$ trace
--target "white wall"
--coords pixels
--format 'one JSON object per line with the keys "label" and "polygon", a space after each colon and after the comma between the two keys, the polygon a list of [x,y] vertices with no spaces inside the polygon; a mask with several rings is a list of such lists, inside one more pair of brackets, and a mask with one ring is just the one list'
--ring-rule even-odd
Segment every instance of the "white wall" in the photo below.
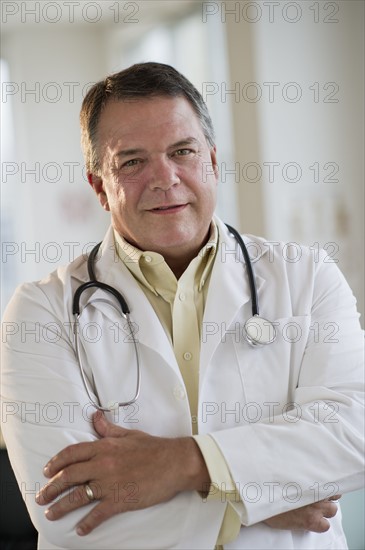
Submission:
{"label": "white wall", "polygon": [[2,55],[9,66],[10,83],[3,83],[3,103],[11,101],[14,118],[15,151],[12,158],[3,159],[2,172],[2,198],[5,205],[3,224],[7,223],[7,236],[3,245],[3,268],[5,273],[12,273],[3,301],[19,282],[43,277],[61,263],[66,263],[81,253],[84,244],[101,239],[108,221],[86,180],[83,171],[83,161],[80,148],[78,116],[84,86],[104,76],[106,53],[102,36],[79,26],[75,32],[61,26],[39,28],[30,25],[5,35],[2,42]]}
{"label": "white wall", "polygon": [[[255,62],[257,81],[262,82],[276,82],[274,101],[270,104],[266,99],[261,102],[259,125],[262,160],[281,163],[275,168],[274,181],[269,181],[268,169],[264,169],[264,203],[267,232],[271,239],[295,240],[309,245],[318,242],[320,246],[328,246],[328,254],[334,256],[357,296],[362,315],[364,315],[364,219],[363,215],[364,195],[363,185],[364,177],[364,3],[356,1],[329,3],[326,10],[320,2],[318,9],[318,24],[315,20],[316,12],[309,7],[315,5],[301,1],[301,19],[296,23],[289,23],[281,16],[275,24],[258,25],[255,37]],[[286,173],[284,166],[291,162],[295,163]],[[293,181],[297,175],[301,176],[298,182]],[[292,11],[289,17],[294,18],[296,12]],[[299,100],[291,102],[297,95]]]}
{"label": "white wall", "polygon": [[241,227],[244,231],[261,234],[270,240],[296,241],[313,247],[313,254],[320,247],[328,246],[328,254],[333,254],[354,292],[363,321],[364,311],[364,186],[364,2],[350,0],[337,2],[259,2],[222,3],[217,16],[226,21],[231,77],[228,85],[221,83],[222,87],[237,91],[237,95],[231,95],[235,138],[235,158],[241,170],[238,186],[240,199]]}

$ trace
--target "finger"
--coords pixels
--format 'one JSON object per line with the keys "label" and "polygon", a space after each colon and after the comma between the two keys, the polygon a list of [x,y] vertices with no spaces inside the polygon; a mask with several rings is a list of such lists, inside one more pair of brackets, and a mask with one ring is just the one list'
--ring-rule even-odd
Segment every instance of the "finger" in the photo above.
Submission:
{"label": "finger", "polygon": [[330,501],[326,504],[328,504],[323,512],[323,516],[326,518],[331,518],[335,516],[338,510],[337,504],[331,501]]}
{"label": "finger", "polygon": [[331,501],[333,500],[325,500],[317,503],[313,505],[317,510],[317,513],[319,513],[324,517],[330,518],[336,515],[338,509],[337,504],[338,503]]}
{"label": "finger", "polygon": [[58,473],[43,487],[41,489],[36,496],[36,500],[37,504],[42,505],[47,504],[51,502],[64,492],[71,489],[73,487],[87,482],[94,477],[94,476],[89,465],[83,464],[74,464],[62,470]]}
{"label": "finger", "polygon": [[93,416],[93,421],[94,427],[97,433],[102,437],[122,437],[126,435],[131,431],[116,425],[108,421],[102,411],[97,411]]}
{"label": "finger", "polygon": [[76,529],[77,534],[81,536],[87,535],[102,523],[120,511],[116,509],[111,501],[103,501],[96,505],[81,521],[78,525]]}
{"label": "finger", "polygon": [[73,464],[90,460],[95,454],[97,441],[93,442],[85,442],[72,445],[65,448],[49,460],[42,471],[46,477],[52,477],[62,469],[72,464]]}
{"label": "finger", "polygon": [[[45,511],[46,519],[53,521],[61,518],[70,512],[84,506],[92,503],[92,502],[87,495],[85,484],[75,487],[57,502]],[[91,482],[87,485],[92,489],[95,499],[100,499],[102,495],[100,486],[94,482]]]}
{"label": "finger", "polygon": [[311,531],[319,533],[323,533],[329,530],[330,526],[330,524],[328,520],[326,518],[322,517],[319,521],[316,527],[312,529],[310,529]]}
{"label": "finger", "polygon": [[340,493],[339,495],[335,495],[331,497],[328,498],[328,501],[337,502],[342,496]]}
{"label": "finger", "polygon": [[337,507],[334,503],[327,501],[322,501],[306,507],[306,515],[304,523],[304,529],[315,532],[320,533],[326,532],[330,527],[330,523],[327,518],[332,518],[337,512]]}

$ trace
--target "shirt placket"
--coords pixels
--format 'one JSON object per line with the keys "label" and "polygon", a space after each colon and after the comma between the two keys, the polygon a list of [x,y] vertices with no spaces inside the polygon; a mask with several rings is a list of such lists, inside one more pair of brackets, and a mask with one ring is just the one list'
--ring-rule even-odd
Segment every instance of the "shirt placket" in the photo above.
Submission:
{"label": "shirt placket", "polygon": [[198,401],[199,379],[199,365],[200,333],[198,325],[197,314],[194,296],[194,271],[190,265],[189,268],[179,280],[172,310],[173,342],[174,350],[187,391],[191,413],[193,434],[197,434],[197,415]]}

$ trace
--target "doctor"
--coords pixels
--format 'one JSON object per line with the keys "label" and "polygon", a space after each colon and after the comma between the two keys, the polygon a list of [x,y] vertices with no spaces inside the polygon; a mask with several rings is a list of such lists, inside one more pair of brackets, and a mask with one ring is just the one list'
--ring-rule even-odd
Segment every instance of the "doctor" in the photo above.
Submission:
{"label": "doctor", "polygon": [[[134,66],[95,85],[85,98],[81,113],[82,139],[89,181],[102,207],[111,214],[111,225],[92,264],[96,279],[120,291],[129,305],[131,324],[121,315],[118,302],[110,292],[92,286],[81,293],[78,338],[82,372],[76,357],[73,308],[75,291],[90,278],[86,258],[81,257],[39,282],[20,286],[7,309],[4,321],[2,388],[3,402],[3,429],[13,467],[39,537],[39,548],[180,549],[214,548],[216,544],[239,549],[347,548],[336,503],[339,494],[361,488],[363,467],[362,446],[362,337],[353,295],[339,270],[324,254],[315,259],[310,250],[272,247],[256,236],[244,239],[254,259],[255,278],[261,314],[272,322],[273,343],[256,349],[246,341],[244,327],[251,314],[252,300],[245,261],[235,238],[215,215],[218,168],[212,124],[204,102],[192,84],[168,65],[148,63]],[[139,371],[141,378],[139,396],[135,399]],[[110,407],[114,402],[124,403],[123,407]]]}

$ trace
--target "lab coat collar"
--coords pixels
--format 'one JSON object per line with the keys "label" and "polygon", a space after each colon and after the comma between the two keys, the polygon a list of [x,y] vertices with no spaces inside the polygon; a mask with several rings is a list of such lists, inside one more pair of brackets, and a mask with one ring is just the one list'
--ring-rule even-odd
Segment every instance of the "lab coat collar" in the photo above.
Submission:
{"label": "lab coat collar", "polygon": [[[137,282],[119,257],[115,250],[113,230],[110,226],[102,243],[94,265],[95,274],[98,281],[105,283],[119,291],[125,299],[130,309],[130,317],[135,330],[135,336],[141,346],[145,345],[159,353],[168,364],[172,366],[181,380],[181,374],[171,345],[163,327],[160,322],[157,315]],[[116,309],[107,303],[117,304],[114,298],[102,289],[97,288],[88,299],[88,303],[92,302],[96,308],[122,332],[126,323],[119,313],[120,307]],[[84,282],[88,280],[87,270],[84,268]]]}
{"label": "lab coat collar", "polygon": [[[222,339],[222,328],[228,329],[238,312],[251,298],[249,285],[244,258],[235,239],[229,232],[225,225],[219,218],[215,217],[219,233],[219,240],[211,276],[203,321],[206,327],[209,323],[219,324],[219,330],[209,338],[207,342],[202,344],[201,349],[200,374],[202,378],[213,354]],[[137,282],[115,252],[113,229],[110,227],[101,245],[94,267],[97,279],[115,288],[124,296],[130,309],[132,320],[136,329],[136,337],[139,343],[155,350],[171,366],[182,381],[181,374],[170,342],[154,310]],[[119,311],[107,304],[105,300],[113,299],[101,289],[96,289],[93,293],[91,299],[97,308],[113,323],[122,330],[123,323]],[[249,236],[243,236],[255,270],[255,264],[268,251],[257,238]],[[258,295],[266,281],[256,273],[255,278]],[[87,270],[83,269],[83,283],[88,280]]]}
{"label": "lab coat collar", "polygon": [[[245,261],[240,248],[234,236],[230,234],[226,226],[219,218],[215,218],[219,232],[219,244],[210,282],[203,320],[202,335],[209,333],[209,338],[203,339],[201,349],[200,376],[201,382],[214,352],[241,308],[251,300],[251,294]],[[266,253],[268,248],[263,245],[264,241],[256,237],[244,236],[244,240],[252,262],[257,291],[259,297],[266,280],[256,272],[255,265]]]}

